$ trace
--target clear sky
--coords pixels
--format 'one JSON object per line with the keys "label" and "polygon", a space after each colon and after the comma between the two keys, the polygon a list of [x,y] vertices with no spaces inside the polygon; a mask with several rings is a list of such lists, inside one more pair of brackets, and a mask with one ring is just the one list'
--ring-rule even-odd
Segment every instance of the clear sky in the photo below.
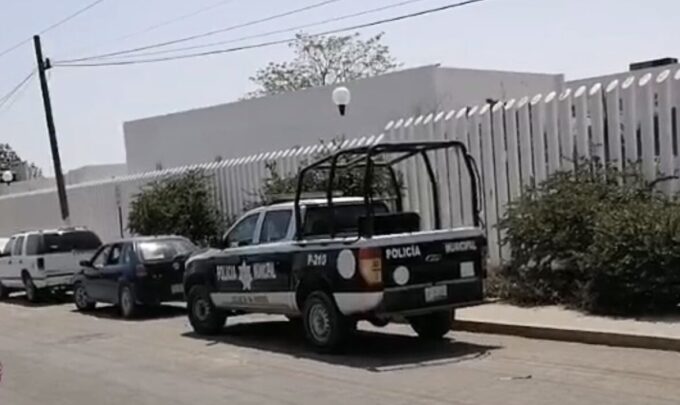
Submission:
{"label": "clear sky", "polygon": [[[481,3],[364,31],[367,35],[383,30],[394,55],[407,67],[438,63],[446,66],[536,72],[563,73],[570,79],[624,71],[630,62],[667,56],[678,56],[680,0],[489,0]],[[56,68],[49,72],[56,124],[64,167],[70,169],[89,164],[125,162],[122,123],[133,119],[233,101],[252,89],[248,78],[257,68],[290,57],[290,50],[284,45],[197,59],[128,67],[84,68]],[[44,36],[43,44],[45,55],[55,59],[98,53],[163,41],[241,23],[314,3],[319,0],[232,0],[205,13],[123,40],[119,38],[218,2],[214,0],[106,0],[94,8]],[[53,172],[38,83],[35,79],[10,109],[0,109],[0,142],[9,142],[23,158],[35,162],[48,173]],[[91,2],[86,0],[2,0],[0,6],[0,51],[46,27]],[[304,13],[207,38],[204,42],[238,37],[302,24],[392,3],[399,0],[343,0]],[[36,65],[32,45],[28,44],[0,59],[0,95],[4,95]],[[415,4],[310,30],[324,30],[450,3],[455,0],[424,0]],[[292,34],[281,34],[267,39],[287,38]]]}

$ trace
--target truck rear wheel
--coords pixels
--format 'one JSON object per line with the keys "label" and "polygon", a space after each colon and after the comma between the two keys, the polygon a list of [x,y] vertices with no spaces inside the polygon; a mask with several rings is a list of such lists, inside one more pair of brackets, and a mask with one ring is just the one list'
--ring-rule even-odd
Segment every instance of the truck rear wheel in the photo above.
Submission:
{"label": "truck rear wheel", "polygon": [[305,301],[303,315],[303,322],[307,339],[319,352],[335,352],[341,349],[347,341],[356,325],[356,323],[346,317],[340,312],[332,299],[327,293],[321,291],[317,291],[310,294]]}
{"label": "truck rear wheel", "polygon": [[451,330],[454,317],[454,310],[447,310],[445,311],[440,311],[424,315],[417,316],[409,318],[408,320],[411,326],[421,339],[433,340],[440,339]]}
{"label": "truck rear wheel", "polygon": [[200,285],[192,287],[189,292],[187,303],[189,320],[195,332],[204,335],[214,335],[219,333],[223,328],[227,318],[227,314],[215,307],[210,297],[207,287]]}

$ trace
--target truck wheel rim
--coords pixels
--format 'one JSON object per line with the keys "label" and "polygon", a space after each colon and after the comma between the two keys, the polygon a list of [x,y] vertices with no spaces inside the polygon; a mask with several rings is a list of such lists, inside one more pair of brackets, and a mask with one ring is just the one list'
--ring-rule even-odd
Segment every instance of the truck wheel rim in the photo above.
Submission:
{"label": "truck wheel rim", "polygon": [[320,304],[316,304],[310,309],[309,318],[310,330],[313,336],[317,341],[326,342],[329,338],[331,328],[330,325],[330,315],[326,307]]}
{"label": "truck wheel rim", "polygon": [[195,318],[202,322],[207,320],[210,314],[210,307],[206,300],[202,298],[195,300],[193,307],[193,311]]}

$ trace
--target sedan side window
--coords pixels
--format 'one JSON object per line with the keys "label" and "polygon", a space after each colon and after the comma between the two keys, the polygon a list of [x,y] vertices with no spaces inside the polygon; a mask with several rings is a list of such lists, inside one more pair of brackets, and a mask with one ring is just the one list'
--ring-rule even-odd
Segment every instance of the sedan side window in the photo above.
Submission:
{"label": "sedan side window", "polygon": [[226,243],[226,247],[233,247],[249,245],[253,243],[257,222],[259,217],[259,213],[249,215],[245,218],[237,225],[233,229],[227,236],[225,241]]}
{"label": "sedan side window", "polygon": [[106,246],[100,250],[92,260],[92,264],[94,268],[98,268],[99,269],[103,268],[106,264],[108,259],[109,254],[111,250],[111,246]]}

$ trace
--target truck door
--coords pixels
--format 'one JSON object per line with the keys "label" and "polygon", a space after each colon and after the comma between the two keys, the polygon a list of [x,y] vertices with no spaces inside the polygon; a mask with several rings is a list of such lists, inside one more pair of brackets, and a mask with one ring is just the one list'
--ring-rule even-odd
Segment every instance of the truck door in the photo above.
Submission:
{"label": "truck door", "polygon": [[9,287],[17,287],[21,284],[20,280],[16,280],[14,272],[12,268],[12,262],[13,262],[11,254],[16,238],[17,237],[12,237],[7,243],[4,247],[4,249],[2,252],[2,257],[0,257],[0,282],[2,282],[4,286]]}

